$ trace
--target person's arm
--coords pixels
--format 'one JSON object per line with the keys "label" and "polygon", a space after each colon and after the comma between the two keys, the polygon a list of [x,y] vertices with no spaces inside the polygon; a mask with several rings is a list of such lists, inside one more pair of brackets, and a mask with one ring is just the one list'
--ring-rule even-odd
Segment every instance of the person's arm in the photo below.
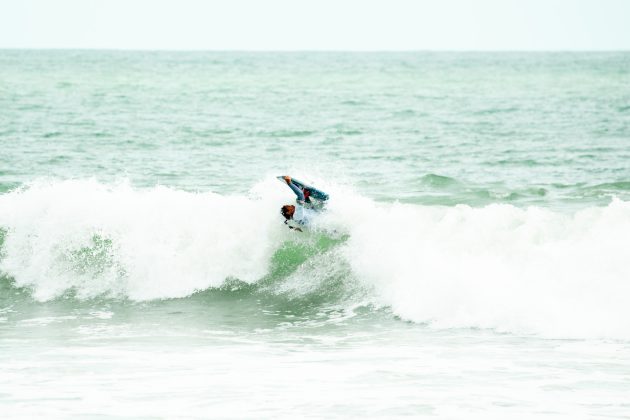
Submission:
{"label": "person's arm", "polygon": [[290,177],[285,175],[284,180],[285,180],[287,184],[296,195],[298,201],[304,201],[305,199],[304,195],[300,188],[293,184]]}
{"label": "person's arm", "polygon": [[285,220],[284,223],[286,225],[292,230],[296,230],[300,232],[304,232],[299,227],[293,226],[288,223],[288,220]]}

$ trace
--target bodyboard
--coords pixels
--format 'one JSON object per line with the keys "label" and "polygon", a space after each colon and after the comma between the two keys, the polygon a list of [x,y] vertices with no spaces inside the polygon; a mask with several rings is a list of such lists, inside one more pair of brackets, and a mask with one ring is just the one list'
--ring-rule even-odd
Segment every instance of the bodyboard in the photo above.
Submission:
{"label": "bodyboard", "polygon": [[[329,198],[328,194],[318,189],[313,187],[293,178],[291,179],[292,183],[302,190],[307,189],[310,193],[310,197],[320,201],[325,201]],[[284,180],[284,176],[277,176],[277,179],[286,184],[286,181]]]}

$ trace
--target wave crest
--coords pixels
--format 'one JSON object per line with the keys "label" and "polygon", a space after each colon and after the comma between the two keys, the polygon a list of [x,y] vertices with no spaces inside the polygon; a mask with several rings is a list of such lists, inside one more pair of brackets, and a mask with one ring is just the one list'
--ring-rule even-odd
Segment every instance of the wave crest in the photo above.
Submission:
{"label": "wave crest", "polygon": [[219,286],[228,278],[234,277],[246,282],[254,282],[266,273],[269,260],[282,233],[278,222],[277,209],[270,210],[268,202],[237,196],[223,196],[211,193],[192,193],[159,187],[144,191],[135,189],[126,184],[110,186],[91,180],[74,180],[50,183],[42,182],[0,197],[0,224],[6,231],[0,270],[13,278],[17,286],[32,288],[35,299],[46,300],[54,298],[73,288],[79,297],[88,298],[103,294],[141,300],[187,296],[196,291]]}
{"label": "wave crest", "polygon": [[573,214],[563,214],[536,207],[522,209],[503,203],[476,209],[462,205],[445,208],[395,205],[390,207],[372,209],[371,223],[353,228],[347,250],[354,273],[374,286],[380,299],[403,318],[444,328],[459,327],[491,328],[503,331],[534,333],[555,337],[630,337],[630,307],[627,302],[630,291],[630,246],[630,203],[615,200],[607,207],[586,209]]}
{"label": "wave crest", "polygon": [[314,233],[300,235],[285,228],[277,208],[292,197],[271,178],[256,185],[248,196],[226,196],[210,193],[192,193],[161,187],[138,191],[126,184],[104,185],[92,180],[35,183],[20,190],[0,195],[0,271],[13,279],[15,286],[31,288],[34,299],[50,300],[72,290],[79,299],[102,295],[140,300],[184,297],[201,290],[218,287],[235,280],[249,284],[259,284],[258,291],[317,302],[334,299],[370,301],[378,306],[388,306],[399,317],[440,328],[484,328],[557,337],[597,337],[630,338],[630,308],[626,301],[630,293],[630,203],[616,200],[605,207],[591,207],[569,215],[538,207],[522,208],[498,203],[478,209],[463,205],[448,207],[378,203],[336,186],[324,185],[332,198]]}

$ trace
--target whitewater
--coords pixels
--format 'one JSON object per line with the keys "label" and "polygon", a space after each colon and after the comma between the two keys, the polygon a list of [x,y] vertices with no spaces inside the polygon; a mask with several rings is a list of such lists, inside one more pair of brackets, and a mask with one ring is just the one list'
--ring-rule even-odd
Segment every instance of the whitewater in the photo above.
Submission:
{"label": "whitewater", "polygon": [[[187,297],[197,292],[220,288],[231,278],[252,285],[270,276],[273,257],[284,247],[301,246],[313,253],[295,268],[304,267],[301,288],[308,289],[325,277],[331,265],[338,265],[353,288],[358,283],[374,305],[390,307],[395,316],[440,328],[489,328],[504,332],[533,333],[562,338],[630,338],[627,297],[630,293],[630,249],[624,245],[630,235],[630,203],[615,199],[607,206],[565,214],[535,207],[522,209],[500,203],[477,208],[464,205],[444,207],[378,203],[321,181],[336,198],[330,201],[328,209],[303,236],[288,230],[280,221],[278,210],[287,199],[286,194],[272,177],[254,186],[248,195],[225,196],[213,193],[190,193],[162,186],[140,191],[125,183],[106,185],[93,180],[41,181],[0,197],[0,225],[4,227],[2,272],[14,280],[14,286],[28,288],[36,300],[45,301],[69,294],[78,299],[106,297],[138,301]],[[332,245],[311,240],[313,234],[326,238]],[[278,284],[287,280],[280,277],[272,280]]]}
{"label": "whitewater", "polygon": [[[630,166],[630,56],[626,53],[279,53],[54,51],[0,50],[0,410],[6,418],[332,418],[624,419],[629,416],[630,374]],[[283,222],[280,206],[296,202],[294,194],[274,177],[289,174],[330,194],[326,208],[305,233],[291,231]]]}

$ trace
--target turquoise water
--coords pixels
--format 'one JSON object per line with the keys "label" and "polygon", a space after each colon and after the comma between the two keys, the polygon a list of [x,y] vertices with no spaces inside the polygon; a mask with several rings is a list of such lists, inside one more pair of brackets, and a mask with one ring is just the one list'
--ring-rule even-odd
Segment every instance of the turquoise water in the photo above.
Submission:
{"label": "turquoise water", "polygon": [[627,53],[588,54],[446,53],[367,54],[299,53],[289,54],[66,52],[4,51],[0,59],[3,157],[2,189],[11,188],[40,176],[93,177],[107,181],[124,175],[142,187],[160,184],[191,190],[246,193],[262,174],[288,168],[305,169],[339,178],[364,194],[381,200],[436,204],[485,204],[498,201],[544,204],[573,202],[606,203],[611,193],[627,194],[630,120],[630,58]]}
{"label": "turquoise water", "polygon": [[[47,416],[60,417],[376,417],[431,416],[439,418],[623,418],[629,414],[630,370],[630,267],[630,53],[261,53],[30,51],[0,51],[0,366],[0,408],[11,417]],[[287,230],[278,209],[293,199],[290,191],[273,177],[284,173],[309,182],[331,194],[328,209],[306,234]]]}

